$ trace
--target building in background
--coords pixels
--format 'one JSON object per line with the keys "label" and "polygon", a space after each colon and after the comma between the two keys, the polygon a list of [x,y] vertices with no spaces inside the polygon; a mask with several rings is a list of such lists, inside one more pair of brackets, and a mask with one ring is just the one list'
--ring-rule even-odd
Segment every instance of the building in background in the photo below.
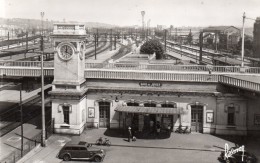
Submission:
{"label": "building in background", "polygon": [[238,43],[240,38],[241,38],[241,30],[233,26],[213,26],[209,27],[202,30],[214,31],[218,34],[216,41],[217,39],[218,49],[229,51],[230,51],[236,47]]}

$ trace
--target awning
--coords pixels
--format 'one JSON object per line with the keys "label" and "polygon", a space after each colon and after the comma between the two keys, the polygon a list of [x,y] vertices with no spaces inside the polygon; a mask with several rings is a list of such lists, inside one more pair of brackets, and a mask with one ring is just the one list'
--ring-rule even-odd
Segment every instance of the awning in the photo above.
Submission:
{"label": "awning", "polygon": [[115,111],[122,112],[134,113],[143,114],[169,114],[167,115],[172,114],[170,115],[175,114],[183,114],[184,112],[183,113],[183,108],[174,108],[158,107],[149,107],[133,106],[117,106],[115,109]]}

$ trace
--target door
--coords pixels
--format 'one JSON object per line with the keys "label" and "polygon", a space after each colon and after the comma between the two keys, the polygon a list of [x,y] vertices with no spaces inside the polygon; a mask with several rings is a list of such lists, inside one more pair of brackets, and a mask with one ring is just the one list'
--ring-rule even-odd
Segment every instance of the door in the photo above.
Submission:
{"label": "door", "polygon": [[202,133],[203,131],[203,106],[199,105],[192,105],[191,108],[191,131],[194,132],[198,132]]}
{"label": "door", "polygon": [[110,103],[108,102],[99,102],[99,127],[109,128],[110,110]]}
{"label": "door", "polygon": [[77,158],[81,158],[88,159],[90,157],[89,154],[89,153],[86,147],[79,147],[80,150],[78,151],[79,157]]}

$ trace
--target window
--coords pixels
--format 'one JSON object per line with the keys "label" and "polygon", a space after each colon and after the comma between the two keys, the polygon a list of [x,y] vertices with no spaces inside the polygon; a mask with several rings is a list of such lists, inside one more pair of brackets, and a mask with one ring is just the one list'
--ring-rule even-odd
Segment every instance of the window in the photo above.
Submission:
{"label": "window", "polygon": [[80,150],[86,150],[86,148],[84,147],[79,147]]}
{"label": "window", "polygon": [[146,103],[145,102],[144,107],[156,107],[156,104],[154,103]]}
{"label": "window", "polygon": [[228,120],[227,118],[228,125],[235,125],[235,107],[228,107],[228,118],[227,116]]}
{"label": "window", "polygon": [[72,147],[67,147],[63,150],[72,150]]}
{"label": "window", "polygon": [[127,106],[139,106],[139,103],[134,102],[131,102],[127,103]]}
{"label": "window", "polygon": [[161,107],[171,108],[175,108],[177,107],[173,104],[170,104],[166,103],[168,104],[164,103],[166,104],[161,104]]}
{"label": "window", "polygon": [[63,106],[64,122],[64,123],[69,124],[70,120],[69,122],[70,118],[69,120],[70,109],[69,106]]}

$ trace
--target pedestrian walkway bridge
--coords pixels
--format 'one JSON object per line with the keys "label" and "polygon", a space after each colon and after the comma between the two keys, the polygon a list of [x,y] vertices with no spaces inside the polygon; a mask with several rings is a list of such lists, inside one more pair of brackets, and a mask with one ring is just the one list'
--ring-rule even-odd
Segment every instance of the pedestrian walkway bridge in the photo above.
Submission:
{"label": "pedestrian walkway bridge", "polygon": [[[133,63],[85,63],[85,78],[111,79],[128,80],[141,80],[172,81],[195,82],[211,82],[215,83],[220,82],[220,83],[230,85],[260,93],[260,67],[247,67],[225,66],[216,66],[194,65],[179,65],[165,64]],[[0,76],[9,76],[32,77],[37,77],[41,76],[41,62],[35,61],[0,61]],[[54,74],[54,63],[45,61],[44,64],[44,73],[45,77],[52,77]]]}

